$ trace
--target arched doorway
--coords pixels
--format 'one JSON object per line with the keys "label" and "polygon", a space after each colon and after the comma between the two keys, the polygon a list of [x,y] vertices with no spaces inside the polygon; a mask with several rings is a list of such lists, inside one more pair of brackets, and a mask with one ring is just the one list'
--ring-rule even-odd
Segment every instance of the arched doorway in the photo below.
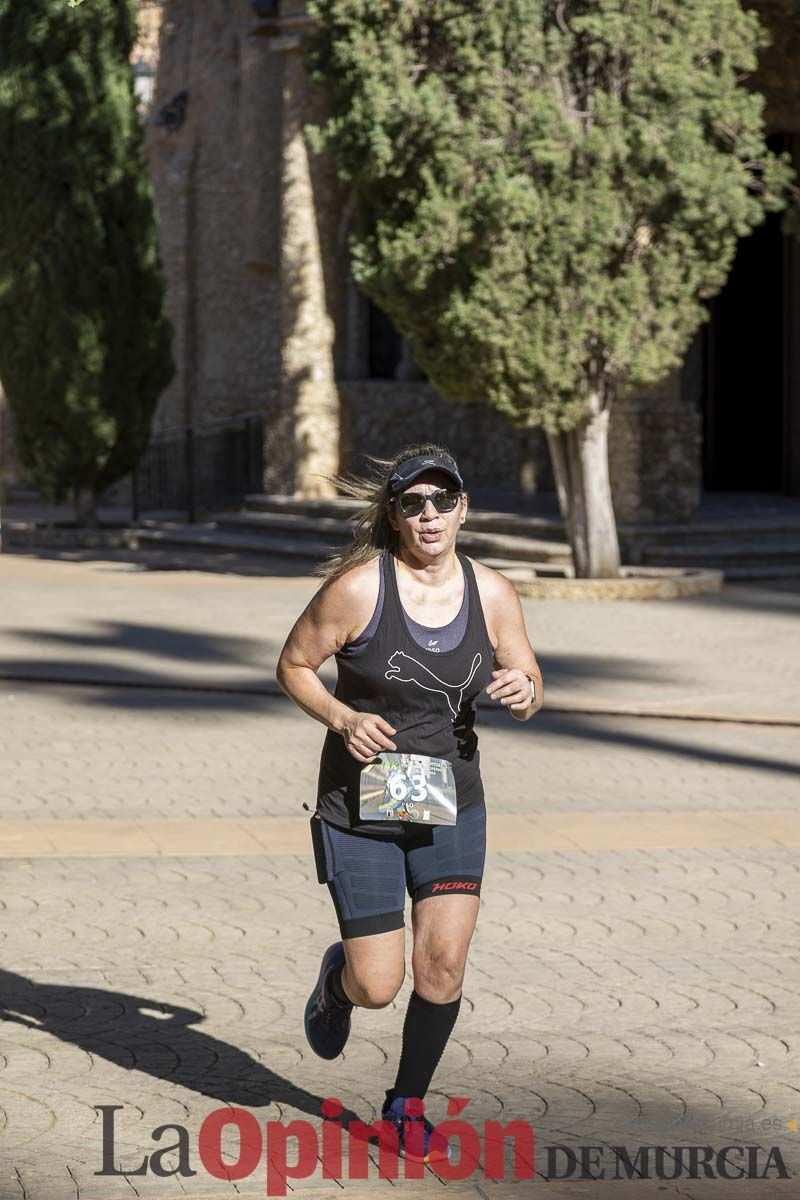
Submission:
{"label": "arched doorway", "polygon": [[[726,286],[711,302],[705,340],[706,371],[703,430],[703,480],[706,491],[781,493],[800,496],[800,366],[798,283],[800,256],[795,242],[781,233],[782,213],[768,213],[765,221],[748,238],[741,239]],[[767,140],[771,150],[792,149],[795,137],[778,133]]]}

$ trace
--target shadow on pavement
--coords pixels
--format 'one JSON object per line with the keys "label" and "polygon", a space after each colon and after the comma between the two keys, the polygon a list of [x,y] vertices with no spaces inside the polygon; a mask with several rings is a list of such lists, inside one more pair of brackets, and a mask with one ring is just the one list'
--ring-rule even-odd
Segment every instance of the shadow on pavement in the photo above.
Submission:
{"label": "shadow on pavement", "polygon": [[265,648],[269,646],[267,639],[189,630],[181,627],[145,624],[124,621],[92,622],[85,633],[30,630],[10,630],[5,636],[26,641],[36,646],[50,644],[54,646],[79,647],[108,650],[122,649],[144,655],[190,662],[227,663],[249,665],[265,656]]}
{"label": "shadow on pavement", "polygon": [[[685,723],[651,717],[632,717],[610,718],[600,715],[573,714],[565,716],[542,711],[531,721],[518,724],[530,734],[617,745],[636,750],[651,751],[660,755],[671,755],[730,767],[756,769],[783,775],[800,775],[800,762],[780,761],[756,754],[740,753],[714,747],[699,746],[691,742],[667,735],[666,729]],[[480,726],[508,730],[507,713],[480,708]],[[646,726],[665,729],[665,736],[656,736],[651,732],[633,732],[629,725],[635,721],[638,730]],[[771,732],[789,734],[797,741],[796,729],[776,729]],[[619,720],[627,723],[626,728],[613,728],[609,722]],[[709,723],[691,721],[691,727],[702,725],[707,731]],[[748,730],[752,733],[760,727],[752,727]]]}
{"label": "shadow on pavement", "polygon": [[[6,631],[6,640],[15,639],[36,648],[36,657],[0,658],[0,677],[46,681],[85,682],[155,689],[172,688],[221,693],[227,691],[280,693],[270,668],[283,643],[283,632],[280,639],[258,638],[127,621],[88,622],[86,632],[24,629]],[[638,685],[654,682],[688,683],[678,666],[652,659],[586,654],[548,654],[545,660],[547,681],[556,683],[601,680],[629,681]],[[122,651],[157,660],[216,665],[264,666],[263,678],[230,680],[173,675],[116,663],[112,659],[42,658],[41,649],[48,646],[73,651],[81,648],[104,652]],[[107,697],[103,702],[129,707],[129,701],[120,696],[115,699]],[[154,699],[154,707],[177,707],[175,703],[164,704]],[[188,706],[203,706],[196,698]],[[332,661],[326,664],[331,672],[335,669]]]}
{"label": "shadow on pavement", "polygon": [[653,658],[638,658],[589,654],[564,654],[544,652],[538,654],[538,660],[543,673],[545,687],[581,681],[627,681],[637,683],[668,683],[689,685],[693,679],[681,670],[681,665]]}
{"label": "shadow on pavement", "polygon": [[[123,709],[259,711],[283,697],[267,664],[279,647],[269,639],[189,630],[177,627],[118,622],[93,622],[85,633],[27,630],[9,631],[6,636],[38,647],[36,658],[7,658],[0,660],[0,679],[44,685],[85,685],[85,691],[72,697],[87,705],[102,705]],[[163,663],[186,663],[251,667],[263,665],[263,672],[247,678],[195,677],[116,663],[112,658],[41,657],[41,649],[47,646],[76,650],[80,647],[110,655],[119,650]]]}
{"label": "shadow on pavement", "polygon": [[313,578],[320,583],[312,574],[314,559],[274,556],[247,557],[229,553],[194,550],[185,552],[176,549],[152,550],[111,550],[100,548],[83,550],[75,549],[51,550],[17,547],[9,547],[2,553],[31,559],[77,563],[109,563],[108,570],[128,570],[133,566],[141,572],[193,572],[211,574],[291,578]]}
{"label": "shadow on pavement", "polygon": [[675,604],[678,617],[677,605],[689,608],[711,608],[730,611],[759,612],[773,616],[785,615],[796,619],[800,613],[800,577],[789,579],[761,580],[726,582],[720,592],[682,598],[672,601],[655,601],[655,603]]}
{"label": "shadow on pavement", "polygon": [[178,712],[211,712],[231,715],[263,712],[290,703],[272,679],[266,676],[262,682],[248,683],[240,679],[194,680],[96,662],[81,663],[61,660],[7,660],[0,660],[0,682],[6,691],[15,685],[40,687],[54,693],[69,691],[68,703],[127,711]]}
{"label": "shadow on pavement", "polygon": [[[241,1050],[193,1027],[205,1019],[201,1013],[148,998],[90,987],[36,982],[10,971],[0,970],[0,1019],[38,1029],[129,1071],[133,1069],[181,1086],[227,1105],[258,1107],[273,1103],[289,1105],[318,1118],[323,1097],[311,1094],[266,1067]],[[343,1120],[358,1119],[354,1111],[344,1110]]]}

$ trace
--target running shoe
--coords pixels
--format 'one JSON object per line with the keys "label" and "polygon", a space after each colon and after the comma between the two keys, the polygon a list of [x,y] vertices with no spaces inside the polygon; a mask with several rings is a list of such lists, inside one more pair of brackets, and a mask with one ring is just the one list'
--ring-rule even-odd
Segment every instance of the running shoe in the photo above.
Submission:
{"label": "running shoe", "polygon": [[[399,1155],[412,1160],[433,1163],[451,1158],[451,1148],[447,1140],[424,1115],[407,1115],[405,1111],[406,1097],[396,1097],[390,1101],[387,1098],[382,1107],[381,1118],[392,1123],[397,1130]],[[410,1139],[410,1146],[405,1145],[407,1131]],[[414,1125],[413,1129],[406,1130],[406,1124]],[[423,1126],[421,1137],[418,1129],[419,1125]]]}
{"label": "running shoe", "polygon": [[309,1044],[316,1054],[325,1059],[335,1059],[342,1051],[350,1034],[352,1003],[343,1004],[336,1000],[327,986],[327,980],[331,970],[346,961],[342,942],[337,942],[328,947],[322,959],[319,975],[314,989],[309,997],[305,1010],[304,1020],[305,1032]]}

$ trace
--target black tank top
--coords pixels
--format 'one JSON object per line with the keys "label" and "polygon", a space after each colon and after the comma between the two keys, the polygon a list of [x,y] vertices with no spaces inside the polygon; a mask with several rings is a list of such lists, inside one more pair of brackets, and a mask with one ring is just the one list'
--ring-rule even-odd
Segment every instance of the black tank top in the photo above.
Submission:
{"label": "black tank top", "polygon": [[[475,724],[477,697],[492,679],[493,649],[488,634],[472,565],[464,555],[456,551],[469,590],[468,617],[464,637],[454,649],[432,656],[422,650],[413,638],[398,593],[394,555],[386,551],[380,568],[386,571],[385,599],[378,627],[365,648],[356,655],[336,655],[338,674],[335,696],[353,709],[379,714],[397,730],[392,739],[400,752],[423,754],[447,759],[453,766],[459,813],[483,800]],[[323,746],[318,780],[317,813],[335,825],[378,834],[403,832],[404,821],[362,822],[359,813],[359,783],[362,764],[349,753],[341,735],[328,730]]]}
{"label": "black tank top", "polygon": [[[422,626],[405,612],[406,623],[416,643],[428,653],[434,654],[454,649],[464,637],[469,611],[469,590],[465,574],[462,605],[456,617],[446,625],[438,627]],[[354,640],[343,645],[338,652],[340,658],[349,657],[360,653],[374,635],[380,622],[385,597],[387,556],[383,554],[380,561],[379,574],[379,593],[374,612],[367,626]]]}

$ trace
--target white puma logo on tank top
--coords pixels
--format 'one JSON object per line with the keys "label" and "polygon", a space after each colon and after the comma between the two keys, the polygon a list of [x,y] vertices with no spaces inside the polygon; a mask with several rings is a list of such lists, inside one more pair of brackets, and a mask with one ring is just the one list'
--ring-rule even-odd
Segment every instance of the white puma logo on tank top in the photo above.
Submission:
{"label": "white puma logo on tank top", "polygon": [[467,677],[463,683],[452,684],[439,678],[422,663],[398,649],[387,659],[390,670],[385,673],[385,678],[389,680],[394,679],[401,682],[413,682],[425,690],[442,694],[445,698],[452,715],[451,719],[455,721],[463,701],[463,694],[473,679],[482,662],[482,654],[476,653]]}

